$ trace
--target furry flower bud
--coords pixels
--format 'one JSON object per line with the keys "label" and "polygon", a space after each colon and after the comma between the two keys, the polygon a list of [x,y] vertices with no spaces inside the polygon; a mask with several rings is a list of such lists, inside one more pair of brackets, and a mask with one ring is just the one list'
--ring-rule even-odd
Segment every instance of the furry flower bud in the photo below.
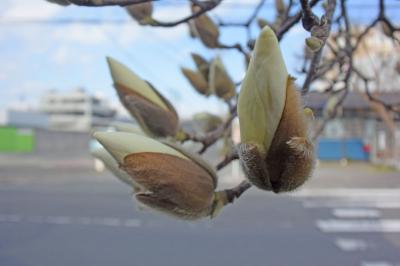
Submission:
{"label": "furry flower bud", "polygon": [[[194,30],[196,35],[206,47],[211,48],[217,48],[219,45],[219,31],[218,27],[207,14],[202,14],[202,15],[194,19]],[[192,6],[192,12],[194,13],[199,11],[200,7],[193,5]]]}
{"label": "furry flower bud", "polygon": [[207,80],[204,77],[201,72],[197,71],[194,71],[184,67],[180,67],[183,74],[187,79],[196,91],[201,94],[206,96],[210,94],[209,92],[209,88]]}
{"label": "furry flower bud", "polygon": [[151,22],[152,15],[153,11],[153,7],[152,2],[143,2],[145,3],[136,4],[127,6],[126,9],[130,16],[141,24],[147,24]]}
{"label": "furry flower bud", "polygon": [[51,3],[53,3],[65,6],[72,4],[67,0],[45,0]]}
{"label": "furry flower bud", "polygon": [[209,77],[209,86],[211,91],[218,97],[226,100],[232,98],[236,92],[234,83],[227,72],[220,58],[216,57],[211,63]]}
{"label": "furry flower bud", "polygon": [[274,33],[269,27],[265,27],[262,31],[256,42],[254,53],[250,61],[249,67],[243,82],[238,101],[238,113],[241,135],[241,143],[239,147],[239,156],[244,171],[249,181],[261,189],[279,192],[292,190],[304,183],[312,171],[314,163],[314,151],[313,146],[308,136],[308,120],[302,109],[300,96],[294,87],[293,80],[288,74],[279,46],[278,41]]}
{"label": "furry flower bud", "polygon": [[196,219],[212,215],[215,211],[216,202],[218,194],[214,192],[217,184],[215,171],[199,158],[199,157],[171,144],[163,143],[137,134],[121,132],[98,132],[93,135],[114,158],[119,164],[121,169],[128,174],[131,179],[139,185],[141,189],[134,194],[137,200],[147,206],[179,218],[188,219]]}
{"label": "furry flower bud", "polygon": [[312,52],[316,52],[320,50],[323,44],[323,41],[320,39],[316,37],[311,36],[311,37],[306,38],[305,42],[307,46]]}
{"label": "furry flower bud", "polygon": [[203,133],[208,133],[218,128],[218,126],[222,124],[222,120],[220,117],[207,112],[201,112],[203,113],[198,113],[194,115],[193,116],[194,128]]}
{"label": "furry flower bud", "polygon": [[146,134],[150,136],[157,137],[175,136],[178,129],[178,116],[172,104],[165,98],[149,83],[143,80],[125,66],[111,58],[107,58],[111,74],[114,81],[114,85],[117,91],[120,101],[124,106],[136,120]]}

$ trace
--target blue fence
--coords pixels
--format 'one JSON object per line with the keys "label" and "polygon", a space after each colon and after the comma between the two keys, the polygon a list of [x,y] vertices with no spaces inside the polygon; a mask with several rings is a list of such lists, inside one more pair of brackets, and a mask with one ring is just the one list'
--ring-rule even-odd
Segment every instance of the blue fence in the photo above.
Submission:
{"label": "blue fence", "polygon": [[365,150],[365,145],[361,139],[354,138],[346,139],[332,139],[322,138],[318,140],[317,148],[317,152],[319,160],[339,160],[345,158],[350,160],[365,161],[369,160],[369,152]]}

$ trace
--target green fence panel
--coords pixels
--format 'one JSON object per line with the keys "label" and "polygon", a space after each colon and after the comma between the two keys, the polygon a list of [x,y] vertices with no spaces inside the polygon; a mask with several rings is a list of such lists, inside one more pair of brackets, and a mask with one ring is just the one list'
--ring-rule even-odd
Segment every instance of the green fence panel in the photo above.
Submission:
{"label": "green fence panel", "polygon": [[0,127],[0,152],[31,152],[34,150],[35,140],[33,130],[27,129],[17,129],[13,127]]}

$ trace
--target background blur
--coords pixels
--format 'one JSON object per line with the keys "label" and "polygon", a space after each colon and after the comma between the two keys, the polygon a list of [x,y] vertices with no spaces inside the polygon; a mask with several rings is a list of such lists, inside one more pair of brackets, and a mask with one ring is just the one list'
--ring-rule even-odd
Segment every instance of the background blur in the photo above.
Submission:
{"label": "background blur", "polygon": [[[318,164],[314,176],[302,189],[290,194],[274,195],[253,188],[235,203],[227,207],[216,219],[191,222],[178,221],[150,211],[137,209],[131,198],[131,189],[112,176],[89,152],[98,144],[90,139],[93,129],[113,129],[113,121],[134,123],[119,103],[108,70],[105,57],[112,56],[131,68],[142,77],[150,81],[175,105],[186,128],[192,131],[196,126],[191,120],[193,114],[204,111],[223,116],[228,109],[215,97],[204,98],[197,94],[180,72],[179,66],[194,66],[189,53],[196,52],[210,58],[216,52],[206,49],[198,40],[190,39],[186,24],[171,28],[141,27],[120,7],[89,8],[72,6],[63,7],[39,0],[3,0],[0,18],[0,265],[205,265],[329,265],[400,266],[400,117],[398,113],[389,121],[385,120],[356,89],[352,90],[344,102],[337,117],[327,124],[317,141]],[[384,39],[382,31],[378,28],[369,32],[364,51],[355,55],[355,63],[368,73],[384,68],[380,64],[395,64],[400,61],[398,44]],[[302,48],[307,33],[300,24],[293,27],[280,44],[290,72],[301,83],[305,76],[300,73]],[[238,21],[249,16],[258,0],[226,0],[209,15],[229,21]],[[313,89],[305,98],[305,104],[314,111],[313,130],[317,130],[323,121],[329,99],[317,91],[324,85],[315,83]],[[162,20],[174,20],[190,12],[186,1],[169,0],[157,2],[154,16]],[[399,72],[384,70],[382,76],[384,86],[379,87],[380,98],[389,103],[400,103]],[[350,17],[361,28],[376,14],[377,2],[349,0]],[[234,81],[239,81],[244,75],[245,67],[242,56],[231,50],[218,50]],[[236,161],[220,173],[220,187],[232,187],[244,178]],[[387,1],[387,16],[395,23],[400,23],[400,1]],[[233,43],[247,32],[234,28],[226,28],[221,37],[225,43]],[[206,152],[205,159],[213,163],[221,160],[222,140]],[[262,18],[274,16],[273,1],[267,1],[259,13]],[[231,134],[238,136],[238,122],[234,121]],[[188,148],[198,149],[197,144],[187,143]]]}

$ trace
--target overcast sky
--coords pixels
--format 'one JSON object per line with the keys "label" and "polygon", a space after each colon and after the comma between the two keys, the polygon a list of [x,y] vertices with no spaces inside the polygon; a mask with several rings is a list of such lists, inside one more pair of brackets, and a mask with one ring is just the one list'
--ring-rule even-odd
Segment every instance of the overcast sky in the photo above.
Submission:
{"label": "overcast sky", "polygon": [[[238,82],[243,75],[244,65],[243,58],[234,51],[206,50],[200,42],[189,37],[186,24],[171,28],[156,28],[140,26],[132,20],[122,8],[116,7],[90,8],[72,6],[66,7],[51,4],[43,0],[1,0],[2,6],[0,13],[0,108],[5,108],[23,99],[34,105],[42,93],[49,89],[64,90],[82,87],[95,94],[103,95],[117,105],[117,100],[104,56],[111,56],[128,66],[143,78],[149,80],[176,106],[182,117],[187,117],[196,112],[205,110],[217,113],[224,112],[219,100],[212,97],[207,99],[197,95],[180,72],[179,66],[194,68],[189,52],[196,52],[203,55],[208,59],[217,54],[221,55],[233,79]],[[308,34],[299,26],[295,26],[281,43],[290,74],[298,76],[294,70],[299,68],[301,63],[298,58],[301,53],[304,39]],[[250,14],[254,5],[259,0],[225,0],[211,15],[220,17],[225,21],[245,21]],[[189,13],[187,0],[163,0],[155,5],[155,17],[163,21],[173,20]],[[361,24],[376,14],[373,1],[350,0],[352,18]],[[125,20],[129,23],[96,25],[77,23],[53,23],[62,19],[76,19]],[[222,29],[222,38],[224,43],[230,44],[245,40],[245,32],[239,29]],[[272,0],[268,1],[259,16],[272,20],[273,16]],[[390,4],[389,15],[398,22],[399,1],[386,1]],[[254,27],[253,31],[254,37],[258,30]]]}

